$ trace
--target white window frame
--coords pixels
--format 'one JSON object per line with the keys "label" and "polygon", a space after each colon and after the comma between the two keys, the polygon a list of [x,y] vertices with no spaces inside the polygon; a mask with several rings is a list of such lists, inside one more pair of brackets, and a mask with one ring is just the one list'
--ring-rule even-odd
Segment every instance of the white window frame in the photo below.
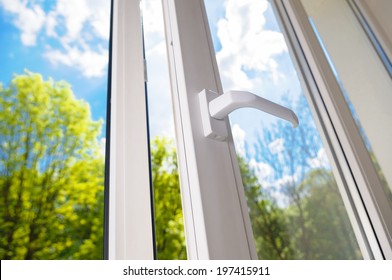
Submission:
{"label": "white window frame", "polygon": [[[257,255],[240,172],[229,123],[227,117],[225,123],[229,133],[227,141],[217,141],[204,137],[198,93],[205,89],[223,93],[203,0],[162,0],[165,24],[175,122],[177,148],[188,257],[190,259],[257,259]],[[151,188],[149,142],[146,103],[142,27],[140,11],[140,0],[113,0],[111,87],[111,108],[109,198],[108,235],[108,259],[151,259],[155,258],[154,245],[154,231]],[[370,158],[346,103],[299,0],[270,0],[274,7],[285,34],[304,86],[307,97],[325,146],[349,216],[364,258],[371,259],[392,259],[391,234],[392,230],[391,209]]]}
{"label": "white window frame", "polygon": [[[255,247],[232,137],[230,132],[226,142],[219,142],[204,137],[198,98],[198,92],[208,89],[222,94],[222,88],[216,62],[203,1],[163,0],[167,44],[170,68],[181,185],[187,242],[188,255],[189,259],[207,259],[256,258]],[[390,233],[391,221],[387,219],[392,213],[379,179],[338,85],[299,1],[271,0],[290,45],[305,86],[308,91],[308,99],[333,166],[334,173],[356,236],[364,258],[369,259],[377,259],[392,258]],[[226,118],[226,127],[230,127]]]}
{"label": "white window frame", "polygon": [[141,21],[140,0],[113,0],[112,28],[111,91],[111,102],[110,131],[109,199],[107,224],[108,244],[108,259],[154,259],[154,234],[152,204],[150,172],[150,162],[145,83],[142,26]]}
{"label": "white window frame", "polygon": [[[163,0],[163,4],[166,33],[166,37],[170,68],[178,158],[188,257],[190,259],[257,259],[256,251],[242,183],[232,137],[230,132],[227,142],[218,142],[204,137],[198,98],[198,93],[204,89],[209,89],[216,92],[222,92],[221,82],[218,73],[203,0],[184,1],[180,0]],[[226,126],[230,127],[227,119]]]}

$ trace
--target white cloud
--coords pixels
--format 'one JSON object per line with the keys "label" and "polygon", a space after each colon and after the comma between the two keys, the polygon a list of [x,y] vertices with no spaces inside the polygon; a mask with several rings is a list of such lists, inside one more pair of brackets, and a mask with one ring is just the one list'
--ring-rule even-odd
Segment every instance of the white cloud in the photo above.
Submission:
{"label": "white cloud", "polygon": [[218,22],[218,37],[222,46],[221,50],[217,54],[217,61],[220,66],[220,70],[222,81],[226,88],[240,89],[245,90],[252,90],[255,86],[261,82],[260,77],[250,78],[246,71],[252,71],[269,73],[273,80],[277,81],[282,74],[278,72],[278,65],[274,57],[287,51],[287,47],[284,41],[283,35],[278,32],[264,29],[266,19],[263,13],[268,9],[268,1],[264,0],[245,0],[241,1],[233,0],[226,0],[225,3],[226,8],[225,17]]}
{"label": "white cloud", "polygon": [[325,150],[324,148],[321,148],[318,152],[316,157],[315,158],[307,159],[307,161],[311,168],[324,168],[328,169],[330,168],[330,164]]}
{"label": "white cloud", "polygon": [[55,28],[59,21],[63,21],[66,32],[62,37],[63,43],[71,43],[79,40],[85,26],[89,26],[96,37],[107,40],[109,39],[110,9],[110,1],[104,0],[58,0],[55,8],[51,13],[50,29],[53,33],[53,23]]}
{"label": "white cloud", "polygon": [[251,168],[255,173],[261,186],[267,188],[271,185],[270,183],[274,175],[274,170],[268,163],[262,162],[258,162],[254,159],[249,160],[249,165]]}
{"label": "white cloud", "polygon": [[241,129],[241,128],[238,124],[234,124],[232,127],[232,134],[236,151],[236,153],[240,156],[244,158],[246,157],[245,142],[245,131]]}
{"label": "white cloud", "polygon": [[56,49],[50,49],[45,52],[44,55],[52,64],[56,65],[60,64],[76,68],[80,70],[84,76],[88,78],[93,77],[100,77],[104,75],[105,71],[108,61],[107,50],[102,49],[98,51],[93,51],[87,47],[85,49],[81,49],[78,47],[70,47],[66,46],[65,51],[63,51]]}
{"label": "white cloud", "polygon": [[269,148],[272,154],[277,154],[281,153],[284,149],[284,140],[283,138],[279,138],[268,144],[268,148]]}
{"label": "white cloud", "polygon": [[105,154],[106,150],[106,138],[101,138],[99,141],[99,147],[100,155],[105,156],[106,152]]}
{"label": "white cloud", "polygon": [[[273,179],[274,175],[274,170],[268,163],[262,162],[258,162],[253,158],[249,160],[249,167],[254,171],[257,178],[259,182],[263,187],[267,187],[271,185],[270,183]],[[244,130],[237,124],[233,124],[231,128],[235,147],[237,155],[242,156],[240,157],[246,158],[245,140],[246,134]]]}
{"label": "white cloud", "polygon": [[45,27],[46,33],[49,37],[53,37],[58,38],[57,34],[55,30],[55,29],[57,25],[56,13],[53,11],[49,13],[48,13],[46,18]]}
{"label": "white cloud", "polygon": [[296,173],[292,175],[285,175],[280,178],[274,182],[274,185],[279,188],[290,186],[293,186],[297,184],[298,183],[298,179],[299,177],[297,173]]}
{"label": "white cloud", "polygon": [[64,20],[64,24],[66,29],[66,34],[62,38],[64,43],[72,42],[78,39],[84,24],[87,19],[89,18],[91,11],[90,12],[87,5],[87,1],[73,0],[58,0],[56,5],[55,14],[57,18],[61,18]]}
{"label": "white cloud", "polygon": [[[161,1],[157,0],[142,1],[143,25],[144,31],[146,36],[150,36],[150,44],[154,45],[160,41],[164,40],[164,32],[163,15]],[[156,37],[155,40],[151,40],[153,35]]]}
{"label": "white cloud", "polygon": [[29,6],[27,1],[17,0],[0,0],[0,3],[4,10],[15,15],[13,20],[13,24],[21,31],[21,40],[24,45],[28,46],[32,46],[36,45],[37,34],[39,33],[43,26],[45,21],[45,13],[39,5],[31,4]]}
{"label": "white cloud", "polygon": [[86,77],[101,77],[105,74],[105,70],[108,60],[108,52],[107,45],[109,37],[110,17],[110,1],[104,0],[57,0],[46,12],[35,1],[31,1],[15,0],[0,0],[1,5],[5,11],[13,15],[13,24],[20,30],[22,43],[27,46],[32,46],[36,45],[37,37],[40,34],[56,39],[61,47],[48,47],[44,52],[44,57],[55,65],[65,65],[77,69]]}
{"label": "white cloud", "polygon": [[170,139],[174,139],[175,131],[174,126],[172,106],[169,70],[167,56],[163,18],[161,0],[146,0],[142,1],[144,40],[146,52],[148,82],[147,87],[149,111],[150,130],[150,134],[152,138],[156,136],[164,136]]}
{"label": "white cloud", "polygon": [[[163,40],[162,41],[151,47],[146,52],[148,79],[149,80],[147,86],[150,121],[150,126],[151,136],[153,137],[157,135],[164,135],[169,138],[174,137],[174,128],[172,108],[168,67],[166,57],[166,46]],[[145,41],[151,43],[147,35]]]}
{"label": "white cloud", "polygon": [[100,39],[107,42],[109,38],[110,16],[110,1],[100,0],[58,0],[54,9],[48,13],[46,24],[46,31],[47,35],[58,39],[64,48],[58,49],[48,48],[44,55],[53,65],[64,65],[78,69],[85,77],[100,77],[104,76],[108,61],[108,51],[107,46],[98,45],[98,49],[94,46],[95,42],[91,43],[94,39]]}

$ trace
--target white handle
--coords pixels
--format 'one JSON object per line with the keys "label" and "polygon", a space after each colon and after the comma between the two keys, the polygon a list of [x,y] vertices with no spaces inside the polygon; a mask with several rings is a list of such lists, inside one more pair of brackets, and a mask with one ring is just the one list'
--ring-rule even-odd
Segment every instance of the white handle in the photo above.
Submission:
{"label": "white handle", "polygon": [[292,110],[249,92],[245,91],[229,91],[221,95],[216,98],[209,103],[209,111],[212,118],[218,119],[222,119],[228,115],[228,114],[237,109],[247,107],[254,108],[265,112],[275,116],[282,119],[286,120],[292,123],[293,127],[297,127],[299,123],[298,117],[296,115]]}
{"label": "white handle", "polygon": [[263,98],[247,91],[229,91],[221,95],[206,89],[199,93],[199,100],[204,133],[204,136],[210,138],[217,140],[224,141],[228,134],[226,124],[223,119],[228,116],[228,114],[237,109],[247,107],[254,108],[265,112],[288,121],[292,123],[293,127],[297,127],[299,123],[298,117],[292,110]]}

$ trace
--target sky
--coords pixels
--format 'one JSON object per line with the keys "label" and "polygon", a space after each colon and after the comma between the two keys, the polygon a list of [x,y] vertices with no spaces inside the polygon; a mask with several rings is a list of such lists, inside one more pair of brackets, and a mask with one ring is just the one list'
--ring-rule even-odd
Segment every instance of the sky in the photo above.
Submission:
{"label": "sky", "polygon": [[[21,74],[26,69],[43,74],[44,78],[52,77],[56,80],[66,80],[71,84],[76,96],[89,102],[94,118],[105,118],[109,28],[110,0],[0,0],[0,36],[1,40],[0,53],[2,64],[0,72],[0,81],[6,85],[14,74]],[[239,1],[207,0],[206,4],[224,89],[248,90],[278,102],[280,93],[295,87],[298,91],[298,83],[292,79],[292,66],[286,60],[287,48],[266,1],[249,0]],[[161,6],[159,0],[144,0],[143,11],[147,60],[148,64],[150,113],[152,120],[152,135],[169,134],[173,133],[170,106],[170,91]],[[272,119],[265,115],[243,114],[243,117],[233,116],[234,120],[246,118],[258,121]],[[241,32],[247,26],[254,27]]]}
{"label": "sky", "polygon": [[108,52],[110,5],[109,1],[103,0],[62,0],[44,1],[0,0],[0,59],[1,63],[0,72],[0,80],[5,87],[15,74],[23,74],[25,69],[43,74],[44,79],[51,77],[56,80],[64,80],[70,83],[77,98],[85,100],[89,103],[94,119],[106,119],[107,70],[108,58]]}
{"label": "sky", "polygon": [[[57,80],[65,80],[71,84],[76,97],[89,103],[94,120],[101,119],[106,120],[107,73],[110,11],[110,0],[0,0],[0,81],[5,87],[15,74],[22,74],[25,69],[43,74],[44,79],[51,77]],[[284,95],[290,95],[294,102],[302,94],[301,87],[289,55],[287,46],[267,0],[206,0],[205,2],[222,83],[224,90],[246,90],[281,104]],[[148,77],[148,95],[151,136],[162,135],[174,139],[173,118],[171,108],[170,88],[161,4],[161,0],[143,0],[142,4]],[[246,154],[245,142],[250,148],[264,128],[277,123],[276,118],[252,109],[241,109],[230,115],[237,152],[242,155]],[[261,179],[272,172],[267,163],[255,161],[254,151],[250,151],[250,161],[259,173]],[[279,153],[284,149],[284,144],[278,138],[275,143],[271,143],[270,148]],[[325,164],[326,157],[324,150],[320,149],[318,158],[308,159],[316,163]],[[100,140],[104,143],[104,132]]]}

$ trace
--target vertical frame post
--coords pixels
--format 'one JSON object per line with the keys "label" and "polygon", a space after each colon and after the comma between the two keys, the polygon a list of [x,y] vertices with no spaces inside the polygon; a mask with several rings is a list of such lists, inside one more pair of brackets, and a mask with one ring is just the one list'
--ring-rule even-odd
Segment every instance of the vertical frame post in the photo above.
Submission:
{"label": "vertical frame post", "polygon": [[109,196],[108,239],[108,259],[154,259],[154,243],[150,171],[150,162],[144,70],[142,26],[141,21],[140,0],[114,0],[113,7],[111,85],[111,111]]}

